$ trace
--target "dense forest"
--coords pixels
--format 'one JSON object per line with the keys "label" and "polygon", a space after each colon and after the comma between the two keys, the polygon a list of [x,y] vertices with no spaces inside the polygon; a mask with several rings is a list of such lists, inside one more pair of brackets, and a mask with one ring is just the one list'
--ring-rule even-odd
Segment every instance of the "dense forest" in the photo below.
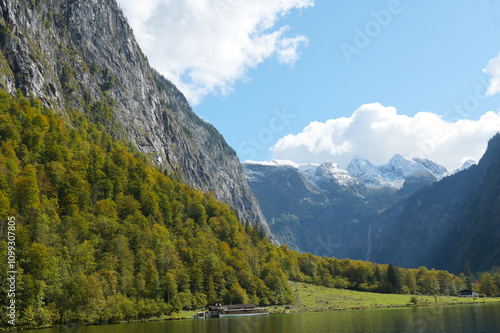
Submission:
{"label": "dense forest", "polygon": [[[0,279],[5,282],[8,277],[8,251],[15,250],[16,264],[16,325],[26,327],[76,324],[104,323],[163,316],[182,310],[198,309],[214,303],[253,303],[262,305],[287,304],[294,301],[288,281],[299,281],[331,287],[366,291],[432,295],[436,294],[453,295],[459,290],[472,285],[474,278],[470,271],[458,277],[445,271],[430,270],[426,268],[408,269],[353,260],[321,257],[289,250],[286,246],[276,247],[266,239],[262,230],[252,227],[248,221],[238,221],[235,212],[225,204],[216,201],[211,193],[203,193],[179,182],[175,176],[162,173],[151,164],[146,156],[132,147],[112,138],[102,123],[112,122],[113,100],[91,105],[92,113],[96,115],[95,124],[91,123],[78,111],[68,111],[70,118],[66,122],[41,105],[39,100],[26,98],[18,91],[16,98],[0,91]],[[477,286],[484,295],[498,293],[500,278],[498,274],[484,274]],[[7,326],[8,284],[0,284],[1,326]],[[7,240],[8,220],[15,217],[15,249],[10,249]]]}

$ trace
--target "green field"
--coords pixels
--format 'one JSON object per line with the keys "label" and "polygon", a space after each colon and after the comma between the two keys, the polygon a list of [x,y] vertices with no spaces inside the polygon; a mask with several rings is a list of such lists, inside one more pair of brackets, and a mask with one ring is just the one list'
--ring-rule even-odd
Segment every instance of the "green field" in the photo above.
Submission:
{"label": "green field", "polygon": [[[499,298],[480,298],[476,299],[442,296],[424,296],[418,295],[418,304],[416,305],[409,302],[412,295],[388,294],[383,294],[330,288],[318,286],[297,282],[289,282],[294,294],[295,300],[293,304],[289,305],[290,309],[286,309],[286,312],[303,312],[333,310],[342,310],[365,309],[418,306],[428,306],[445,305],[466,304],[492,302],[500,302]],[[269,307],[272,313],[283,313],[286,306]]]}

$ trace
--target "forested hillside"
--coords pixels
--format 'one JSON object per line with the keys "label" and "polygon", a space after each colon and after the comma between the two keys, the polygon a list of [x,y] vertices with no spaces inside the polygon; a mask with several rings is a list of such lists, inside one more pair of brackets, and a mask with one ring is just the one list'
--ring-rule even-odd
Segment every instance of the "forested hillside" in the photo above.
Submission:
{"label": "forested hillside", "polygon": [[[0,91],[0,279],[6,282],[8,270],[7,219],[15,216],[16,296],[17,326],[47,326],[51,325],[104,323],[161,316],[183,309],[196,309],[215,303],[285,304],[294,301],[288,280],[301,281],[332,287],[371,291],[405,293],[452,294],[464,287],[465,277],[459,278],[446,272],[425,269],[411,270],[359,261],[342,260],[297,253],[284,246],[276,247],[265,238],[262,231],[238,221],[236,213],[225,204],[216,201],[211,193],[203,193],[159,172],[142,153],[111,138],[102,125],[89,123],[79,111],[68,111],[73,127],[68,126],[50,110],[42,107],[39,100],[24,98],[19,90],[16,97]],[[7,284],[1,283],[0,304],[7,304]],[[0,315],[2,326],[7,326],[6,306]],[[108,112],[104,106],[99,112]]]}

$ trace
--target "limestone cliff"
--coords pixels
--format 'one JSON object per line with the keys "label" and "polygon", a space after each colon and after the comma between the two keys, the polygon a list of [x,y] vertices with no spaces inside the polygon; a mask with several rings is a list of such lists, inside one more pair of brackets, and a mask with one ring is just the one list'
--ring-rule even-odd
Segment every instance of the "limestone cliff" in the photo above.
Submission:
{"label": "limestone cliff", "polygon": [[170,174],[178,175],[183,181],[203,191],[213,191],[217,199],[227,203],[239,213],[241,219],[259,223],[268,231],[265,219],[244,177],[242,168],[236,154],[214,127],[202,120],[194,114],[184,96],[174,85],[151,68],[146,58],[142,53],[124,16],[114,0],[0,0],[0,86],[12,94],[19,88],[24,95],[39,98],[44,105],[58,111],[70,124],[74,113],[81,111],[91,121],[103,123],[114,136],[129,141],[142,152],[147,153],[158,166]]}

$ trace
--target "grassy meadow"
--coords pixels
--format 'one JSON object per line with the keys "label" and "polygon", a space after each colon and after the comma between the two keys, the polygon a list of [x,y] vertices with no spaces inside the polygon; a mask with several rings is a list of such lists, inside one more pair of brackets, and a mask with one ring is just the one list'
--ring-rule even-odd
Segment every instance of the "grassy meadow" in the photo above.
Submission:
{"label": "grassy meadow", "polygon": [[[288,306],[287,313],[292,312],[327,311],[328,310],[353,310],[417,306],[436,306],[462,304],[467,304],[493,302],[500,302],[499,298],[476,298],[478,299],[443,296],[428,296],[416,295],[418,301],[416,305],[410,302],[412,295],[390,294],[383,294],[330,288],[298,282],[289,282],[293,291],[295,300],[294,303]],[[270,307],[271,313],[284,313],[286,306]]]}

